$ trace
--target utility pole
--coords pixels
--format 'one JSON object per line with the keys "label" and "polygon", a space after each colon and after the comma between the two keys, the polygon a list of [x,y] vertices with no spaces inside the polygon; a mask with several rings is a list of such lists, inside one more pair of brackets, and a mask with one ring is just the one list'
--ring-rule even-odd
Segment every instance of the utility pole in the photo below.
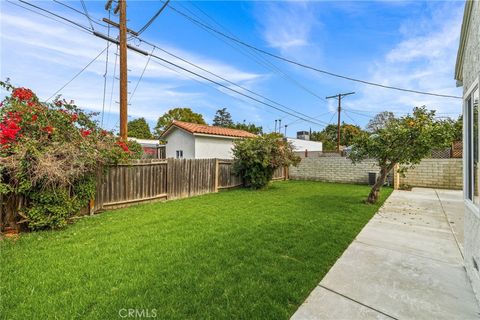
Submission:
{"label": "utility pole", "polygon": [[341,103],[342,97],[350,95],[355,94],[355,92],[351,92],[347,93],[341,93],[333,96],[329,96],[325,98],[328,99],[334,98],[338,99],[338,108],[337,112],[338,112],[337,131],[337,152],[341,151],[340,150],[340,134],[341,114]]}
{"label": "utility pole", "polygon": [[[94,35],[119,45],[120,67],[120,111],[120,138],[124,141],[126,141],[128,137],[128,80],[127,57],[127,47],[129,47],[127,43],[127,32],[137,35],[137,33],[131,30],[127,29],[126,8],[126,0],[117,0],[118,3],[114,10],[115,14],[119,13],[119,22],[118,24],[108,19],[104,18],[103,21],[119,29],[119,36],[118,40],[112,39],[98,32],[94,32]],[[105,10],[110,11],[112,7],[113,0],[107,0],[105,7]],[[143,54],[147,54],[142,52],[141,52]]]}
{"label": "utility pole", "polygon": [[281,119],[277,120],[279,121],[278,132],[279,133],[281,133]]}
{"label": "utility pole", "polygon": [[287,129],[288,125],[286,125],[284,127],[285,129],[285,133],[284,134],[286,139],[287,135]]}
{"label": "utility pole", "polygon": [[275,131],[274,131],[276,134],[277,130],[277,121],[278,121],[276,118],[275,123]]}
{"label": "utility pole", "polygon": [[128,94],[127,53],[127,48],[126,5],[126,0],[118,0],[119,12],[119,31],[120,29],[119,37],[120,45],[119,49],[120,59],[120,136],[122,140],[126,141],[128,137],[128,128],[127,124],[128,120]]}

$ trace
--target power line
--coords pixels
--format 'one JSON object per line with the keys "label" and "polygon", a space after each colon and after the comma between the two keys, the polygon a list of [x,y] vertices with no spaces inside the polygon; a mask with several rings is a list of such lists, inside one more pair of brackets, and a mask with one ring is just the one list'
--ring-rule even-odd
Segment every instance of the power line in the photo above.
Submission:
{"label": "power line", "polygon": [[83,68],[76,74],[75,74],[73,78],[72,78],[59,89],[54,93],[47,99],[44,101],[47,102],[53,97],[56,95],[74,80],[84,71],[95,61],[105,52],[110,44],[111,43],[108,43],[106,48],[105,48],[93,59]]}
{"label": "power line", "polygon": [[44,12],[46,12],[56,17],[75,25],[80,28],[90,33],[91,33],[92,30],[74,21],[59,15],[51,11],[40,7],[30,3],[23,0],[20,0],[18,1],[27,5],[35,8]]}
{"label": "power line", "polygon": [[[84,16],[88,17],[85,13],[63,2],[57,0],[53,0],[53,2],[54,2],[72,10],[73,11],[78,13]],[[91,19],[90,21],[98,25],[103,27],[107,27],[108,26],[99,22],[94,19]]]}
{"label": "power line", "polygon": [[256,102],[290,115],[308,122],[323,126],[323,124],[318,123],[314,121],[306,119],[290,112],[282,109],[271,104],[265,102],[256,98],[239,91],[231,88],[217,81],[213,80],[198,73],[190,70],[179,65],[175,63],[171,62],[156,55],[151,56],[155,58],[173,66],[184,71],[194,75],[207,81],[217,85],[225,89],[236,93]]}
{"label": "power line", "polygon": [[284,105],[277,102],[269,98],[255,92],[249,89],[235,83],[206,69],[191,62],[172,53],[171,53],[164,49],[156,47],[160,50],[171,56],[184,62],[201,70],[222,80],[239,88],[264,99],[268,101],[284,108],[298,113],[306,117],[310,118],[314,120],[318,120],[307,115],[297,111]]}
{"label": "power line", "polygon": [[[104,78],[103,98],[102,103],[101,125],[102,128],[103,126],[104,117],[105,107],[106,94],[107,78],[108,71],[109,53],[109,42],[107,42],[106,59]],[[108,25],[107,35],[110,36],[110,26]],[[110,17],[110,11],[109,13],[109,19]]]}
{"label": "power line", "polygon": [[111,110],[113,99],[113,94],[115,82],[116,71],[117,67],[118,55],[119,50],[119,46],[117,44],[117,49],[115,55],[114,71],[112,77],[112,82],[111,89],[109,106],[108,117],[107,123],[109,123]]}
{"label": "power line", "polygon": [[90,32],[79,28],[74,26],[72,26],[71,22],[70,24],[52,17],[34,10],[9,0],[6,1],[8,2],[23,9],[31,12],[41,16],[52,20],[68,26],[78,30],[86,33],[90,33]]}
{"label": "power line", "polygon": [[131,94],[129,98],[129,102],[131,101],[137,89],[139,84],[141,81],[143,77],[147,67],[151,59],[153,53],[155,49],[155,47],[153,47],[151,53],[150,53],[147,61],[142,71],[141,75],[138,80],[134,89]]}
{"label": "power line", "polygon": [[252,45],[236,38],[228,35],[221,31],[217,30],[177,9],[170,5],[169,8],[175,12],[183,16],[187,19],[197,24],[201,25],[222,36],[238,43],[251,49],[272,57],[298,66],[304,68],[312,70],[320,73],[350,81],[361,83],[368,85],[375,86],[383,88],[388,89],[419,94],[439,97],[448,98],[462,99],[462,97],[450,95],[427,92],[422,91],[391,86],[355,78],[338,74],[311,66],[305,64],[270,52]]}
{"label": "power line", "polygon": [[358,123],[355,121],[357,120],[355,120],[351,117],[350,116],[346,110],[344,110],[344,114],[353,122],[353,124],[361,128],[360,124],[359,126]]}
{"label": "power line", "polygon": [[[321,115],[313,116],[314,119],[318,120],[318,118],[319,118],[332,112],[330,111],[328,111],[328,112],[320,114]],[[296,120],[295,120],[291,122],[286,124],[288,126],[289,126],[302,120],[298,119]]]}
{"label": "power line", "polygon": [[337,113],[338,112],[333,112],[332,116],[329,121],[328,123],[330,124],[328,125],[333,124],[332,121],[334,117]]}
{"label": "power line", "polygon": [[[255,51],[248,50],[237,43],[233,43],[238,46],[235,46],[221,37],[220,37],[209,29],[202,26],[203,25],[193,23],[202,29],[206,31],[235,50],[246,56],[254,61],[258,64],[272,71],[306,92],[320,100],[327,101],[323,97],[315,93],[315,92],[292,77],[273,63],[271,62],[259,53]],[[194,2],[189,1],[194,7],[211,20],[218,26],[228,32],[231,36],[235,38],[235,35],[231,32],[224,26],[218,22],[199,7],[193,3]],[[201,20],[201,18],[182,4],[181,2],[176,3],[196,17]],[[206,25],[208,23],[202,22]],[[172,7],[172,4],[169,5]]]}
{"label": "power line", "polygon": [[86,5],[84,0],[80,0],[82,6],[85,13],[85,15],[87,18],[90,24],[92,30],[94,30],[94,29],[93,25],[92,20],[89,15],[88,12]]}
{"label": "power line", "polygon": [[159,10],[152,17],[137,33],[139,35],[145,31],[155,20],[162,12],[168,4],[170,1],[171,0],[167,0]]}

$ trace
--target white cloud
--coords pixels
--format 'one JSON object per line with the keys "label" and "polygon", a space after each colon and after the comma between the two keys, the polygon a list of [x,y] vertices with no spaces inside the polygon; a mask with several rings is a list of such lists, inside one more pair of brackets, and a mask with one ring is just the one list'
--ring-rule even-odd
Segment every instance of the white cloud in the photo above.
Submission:
{"label": "white cloud", "polygon": [[[449,4],[444,4],[438,9],[433,11],[419,20],[407,21],[401,26],[399,32],[405,37],[368,70],[369,80],[387,85],[443,94],[461,96],[461,89],[456,88],[453,74],[460,31],[462,12],[461,6]],[[403,113],[411,111],[414,106],[426,105],[429,109],[435,109],[438,113],[455,115],[461,113],[461,100],[449,99],[390,90],[367,86],[359,85],[357,91],[357,98],[346,104],[354,108],[369,111],[391,110],[395,112]]]}
{"label": "white cloud", "polygon": [[279,49],[283,54],[311,46],[311,33],[314,28],[320,25],[315,12],[314,7],[311,3],[298,1],[299,2],[283,2],[261,3],[260,8],[262,9],[258,19],[262,27],[262,33],[269,46]]}

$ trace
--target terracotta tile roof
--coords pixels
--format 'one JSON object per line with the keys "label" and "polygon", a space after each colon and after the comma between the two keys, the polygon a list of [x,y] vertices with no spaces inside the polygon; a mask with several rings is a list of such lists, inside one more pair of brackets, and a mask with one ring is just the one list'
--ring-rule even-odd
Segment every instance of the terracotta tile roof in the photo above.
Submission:
{"label": "terracotta tile roof", "polygon": [[200,134],[216,135],[221,136],[237,137],[242,138],[256,137],[256,135],[246,131],[242,130],[226,128],[221,127],[204,125],[174,120],[170,126],[166,129],[162,136],[164,135],[174,126],[178,127],[187,131],[193,134],[197,133]]}

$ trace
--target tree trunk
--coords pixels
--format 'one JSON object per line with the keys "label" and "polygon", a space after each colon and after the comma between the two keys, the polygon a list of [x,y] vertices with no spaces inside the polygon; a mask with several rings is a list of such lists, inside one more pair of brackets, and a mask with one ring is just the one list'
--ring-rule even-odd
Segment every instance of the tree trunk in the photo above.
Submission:
{"label": "tree trunk", "polygon": [[373,204],[377,202],[379,197],[379,193],[381,188],[384,184],[389,171],[390,171],[393,166],[391,165],[386,168],[381,168],[380,172],[380,176],[378,177],[376,182],[373,186],[367,199],[367,202]]}

